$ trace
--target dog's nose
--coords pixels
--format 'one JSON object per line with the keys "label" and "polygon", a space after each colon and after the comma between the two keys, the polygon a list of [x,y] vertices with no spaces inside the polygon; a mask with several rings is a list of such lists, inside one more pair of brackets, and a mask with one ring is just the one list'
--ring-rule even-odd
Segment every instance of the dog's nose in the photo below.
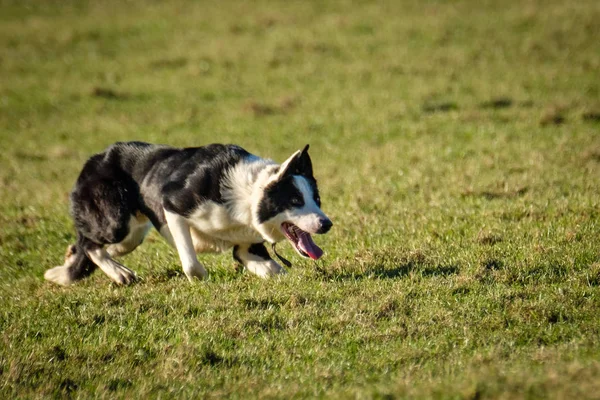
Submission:
{"label": "dog's nose", "polygon": [[327,218],[323,218],[319,220],[320,224],[320,226],[316,233],[320,234],[324,234],[328,232],[331,228],[333,224],[331,220]]}

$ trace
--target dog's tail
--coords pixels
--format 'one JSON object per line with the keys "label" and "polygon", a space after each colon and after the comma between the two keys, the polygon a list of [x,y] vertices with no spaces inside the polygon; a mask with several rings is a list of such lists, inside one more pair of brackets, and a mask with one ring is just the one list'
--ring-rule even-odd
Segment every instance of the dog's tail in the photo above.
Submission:
{"label": "dog's tail", "polygon": [[76,243],[67,247],[64,265],[55,267],[47,270],[44,276],[45,279],[56,283],[65,286],[69,285],[92,274],[97,267],[87,256],[84,249],[84,245],[87,239],[86,239],[81,235],[79,235]]}

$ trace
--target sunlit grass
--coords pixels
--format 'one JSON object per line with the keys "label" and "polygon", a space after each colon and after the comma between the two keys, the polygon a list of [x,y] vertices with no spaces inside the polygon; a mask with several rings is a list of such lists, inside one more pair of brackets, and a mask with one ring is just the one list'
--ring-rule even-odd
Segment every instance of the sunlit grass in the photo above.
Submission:
{"label": "sunlit grass", "polygon": [[[600,80],[600,5],[595,2],[352,2],[22,2],[0,1],[0,397],[207,397],[270,398],[312,397],[593,398],[600,388],[599,348],[600,220]],[[206,282],[189,284],[182,274],[176,254],[156,233],[123,262],[138,273],[141,281],[129,287],[115,287],[101,272],[70,288],[59,288],[43,281],[43,271],[62,262],[65,247],[75,239],[68,213],[68,193],[85,159],[113,142],[133,139],[184,146],[221,142],[238,143],[257,155],[280,161],[309,142],[326,213],[335,221],[331,233],[316,239],[327,255],[318,264],[299,259],[286,243],[278,249],[295,264],[286,277],[265,281],[237,271],[229,254],[199,256],[211,274]]]}

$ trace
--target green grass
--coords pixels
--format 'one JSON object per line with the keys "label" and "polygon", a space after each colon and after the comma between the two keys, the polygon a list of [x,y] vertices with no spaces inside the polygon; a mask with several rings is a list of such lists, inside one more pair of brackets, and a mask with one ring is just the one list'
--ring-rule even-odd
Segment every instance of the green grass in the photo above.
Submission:
{"label": "green grass", "polygon": [[[600,3],[596,1],[484,1],[292,2],[12,1],[0,1],[0,398],[92,397],[115,398],[313,398],[597,398],[600,388],[600,43]],[[113,142],[133,139],[187,146],[233,141],[254,153],[280,161],[309,142],[325,209],[335,224],[330,234],[316,239],[327,255],[317,263],[300,260],[286,243],[278,249],[295,264],[286,277],[265,281],[236,272],[230,254],[200,256],[210,273],[208,281],[189,284],[182,274],[176,254],[154,232],[139,250],[123,259],[142,279],[130,287],[116,287],[101,273],[70,288],[59,288],[43,281],[43,271],[59,263],[74,234],[68,213],[68,193],[85,159]]]}

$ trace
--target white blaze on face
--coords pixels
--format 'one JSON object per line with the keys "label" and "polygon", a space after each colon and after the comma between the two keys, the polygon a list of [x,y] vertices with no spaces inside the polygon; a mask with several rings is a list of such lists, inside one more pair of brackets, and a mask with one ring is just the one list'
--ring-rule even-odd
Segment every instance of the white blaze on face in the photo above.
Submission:
{"label": "white blaze on face", "polygon": [[312,188],[307,179],[301,176],[294,176],[294,183],[301,193],[304,201],[304,205],[300,207],[292,209],[287,212],[287,220],[297,226],[301,229],[310,233],[314,233],[318,231],[321,225],[321,219],[327,219],[326,216],[314,200],[314,193]]}
{"label": "white blaze on face", "polygon": [[[274,243],[287,239],[301,256],[318,260],[323,254],[323,250],[313,241],[311,234],[326,233],[331,226],[331,222],[315,200],[314,183],[308,178],[298,175],[291,175],[291,181],[286,182],[284,187],[278,188],[279,192],[271,201],[285,201],[285,209],[263,222],[259,222],[255,226],[265,240]],[[277,184],[279,179],[288,179],[279,174],[269,179],[263,187]],[[258,215],[261,203],[258,201],[254,214]],[[271,203],[270,207],[276,208]]]}

